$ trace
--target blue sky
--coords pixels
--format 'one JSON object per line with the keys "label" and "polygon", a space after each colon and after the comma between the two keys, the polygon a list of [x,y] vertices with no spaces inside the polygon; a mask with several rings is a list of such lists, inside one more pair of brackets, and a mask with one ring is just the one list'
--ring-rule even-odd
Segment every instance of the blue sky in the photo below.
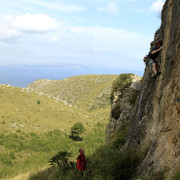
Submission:
{"label": "blue sky", "polygon": [[7,0],[5,1],[0,1],[0,66],[9,65],[23,65],[21,64],[33,65],[44,64],[48,65],[53,64],[73,64],[76,68],[82,66],[111,68],[132,69],[138,70],[144,67],[142,60],[143,56],[147,54],[149,50],[149,44],[153,39],[155,31],[160,27],[160,12],[165,0],[78,0]]}

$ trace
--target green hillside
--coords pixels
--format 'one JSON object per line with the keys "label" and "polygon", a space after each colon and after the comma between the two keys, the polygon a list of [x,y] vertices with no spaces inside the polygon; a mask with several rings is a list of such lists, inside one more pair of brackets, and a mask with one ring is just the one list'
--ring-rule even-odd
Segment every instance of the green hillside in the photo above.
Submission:
{"label": "green hillside", "polygon": [[118,76],[116,75],[86,75],[82,76],[76,76],[72,77],[62,80],[38,80],[29,85],[28,88],[40,92],[50,95],[48,96],[52,96],[61,101],[66,102],[71,105],[79,108],[85,110],[89,110],[97,108],[106,106],[110,104],[109,97],[111,90],[112,81]]}
{"label": "green hillside", "polygon": [[15,87],[0,87],[0,99],[1,103],[0,116],[1,127],[0,132],[13,132],[17,130],[20,130],[24,132],[36,132],[41,133],[46,132],[50,130],[57,129],[63,129],[67,130],[72,123],[78,121],[82,121],[85,119],[80,113],[77,109],[68,106],[60,102],[56,102],[56,101],[46,96],[42,95],[41,96],[34,92],[28,91],[27,89],[23,89]]}
{"label": "green hillside", "polygon": [[[68,150],[74,153],[73,154],[72,161],[76,158],[78,149],[81,147],[85,148],[87,154],[92,154],[98,147],[104,143],[104,135],[105,126],[108,121],[110,109],[110,101],[109,101],[112,82],[116,76],[110,75],[94,75],[90,76],[82,76],[69,78],[65,80],[54,81],[40,80],[36,81],[27,88],[21,88],[4,85],[0,85],[0,102],[1,102],[0,117],[0,178],[4,179],[6,178],[15,176],[19,174],[40,169],[46,166],[49,159],[51,157],[60,150]],[[83,141],[77,142],[74,141],[69,137],[70,129],[76,122],[81,122],[84,126],[86,130],[82,137]],[[47,86],[43,83],[46,82]]]}

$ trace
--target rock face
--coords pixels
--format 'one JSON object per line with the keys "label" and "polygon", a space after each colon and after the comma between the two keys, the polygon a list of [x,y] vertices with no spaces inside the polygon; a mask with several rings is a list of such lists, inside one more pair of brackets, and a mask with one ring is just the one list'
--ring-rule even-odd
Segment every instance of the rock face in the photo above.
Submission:
{"label": "rock face", "polygon": [[114,92],[113,96],[113,100],[114,99],[112,103],[111,108],[110,120],[106,127],[106,144],[109,144],[111,141],[114,134],[120,126],[128,123],[129,122],[130,114],[131,111],[134,106],[134,102],[131,102],[131,98],[136,98],[137,94],[140,88],[140,82],[141,78],[136,75],[132,75],[132,81],[131,85],[123,90],[119,90]]}
{"label": "rock face", "polygon": [[166,0],[162,13],[162,23],[158,33],[154,39],[162,39],[164,44],[159,60],[161,62],[160,69],[162,74],[155,79],[150,78],[151,73],[149,68],[146,68],[144,75],[141,89],[133,111],[130,116],[130,122],[126,146],[129,145],[134,148],[139,149],[145,147],[150,147],[144,160],[138,168],[138,174],[147,174],[159,172],[165,170],[165,179],[169,179],[172,175],[180,166],[180,0]]}
{"label": "rock face", "polygon": [[[137,175],[149,174],[161,172],[164,172],[164,179],[171,179],[171,177],[180,167],[180,0],[167,0],[163,8],[162,15],[162,23],[160,28],[157,32],[154,41],[161,39],[163,42],[163,48],[158,58],[160,66],[161,75],[154,79],[150,77],[152,73],[149,67],[146,67],[138,97],[133,108],[123,100],[117,98],[117,101],[113,103],[112,108],[110,121],[107,126],[106,133],[106,142],[109,142],[112,134],[125,119],[130,121],[127,134],[126,143],[123,148],[125,151],[128,146],[134,149],[146,149],[147,153],[144,159],[138,168]],[[121,98],[126,99],[122,95]],[[126,113],[130,111],[130,115]]]}

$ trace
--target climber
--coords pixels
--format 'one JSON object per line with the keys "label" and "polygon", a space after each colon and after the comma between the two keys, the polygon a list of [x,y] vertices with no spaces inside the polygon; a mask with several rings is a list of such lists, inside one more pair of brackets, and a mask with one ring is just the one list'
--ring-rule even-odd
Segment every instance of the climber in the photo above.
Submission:
{"label": "climber", "polygon": [[86,168],[87,163],[84,153],[84,151],[81,147],[79,150],[80,153],[77,158],[77,168],[79,176],[83,176],[84,172]]}
{"label": "climber", "polygon": [[150,52],[149,51],[148,58],[149,58],[148,62],[147,62],[150,67],[152,67],[153,73],[151,77],[154,78],[161,73],[159,71],[158,73],[157,67],[158,63],[156,59],[157,58],[159,54],[162,49],[163,42],[160,40],[156,42],[155,48],[154,46]]}

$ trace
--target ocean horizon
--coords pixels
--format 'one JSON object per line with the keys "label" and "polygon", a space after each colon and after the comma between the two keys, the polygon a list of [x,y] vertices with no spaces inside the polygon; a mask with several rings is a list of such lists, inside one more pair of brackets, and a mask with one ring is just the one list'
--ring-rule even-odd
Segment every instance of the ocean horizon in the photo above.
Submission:
{"label": "ocean horizon", "polygon": [[14,66],[0,66],[0,84],[8,84],[12,86],[18,87],[22,87],[23,88],[30,84],[36,80],[40,79],[61,80],[70,77],[74,76],[87,75],[92,74],[90,75],[97,74],[114,74],[118,75],[124,73],[131,73],[135,74],[139,76],[143,76],[143,74],[144,70],[131,70],[107,68],[91,68],[83,66],[63,66],[47,65],[43,66],[37,65],[38,66],[33,65],[33,66],[26,65],[22,65],[18,66],[16,65]]}

